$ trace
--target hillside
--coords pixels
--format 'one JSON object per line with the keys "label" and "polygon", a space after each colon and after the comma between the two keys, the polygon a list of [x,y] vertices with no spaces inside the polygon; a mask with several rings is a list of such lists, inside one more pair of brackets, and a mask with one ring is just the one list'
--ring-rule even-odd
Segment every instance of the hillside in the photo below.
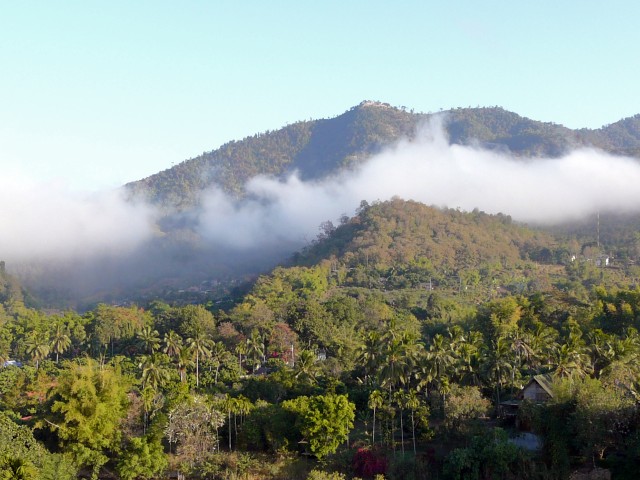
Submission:
{"label": "hillside", "polygon": [[[283,176],[295,170],[305,179],[318,179],[341,169],[355,166],[384,147],[400,139],[414,136],[417,126],[431,119],[435,114],[414,113],[382,103],[365,101],[335,118],[298,122],[282,128],[227,143],[219,148],[183,162],[171,168],[126,186],[130,192],[168,209],[186,209],[197,203],[200,191],[214,184],[236,197],[242,196],[246,181],[257,175]],[[483,108],[460,108],[442,112],[450,142],[456,144],[479,144],[485,147],[508,151],[521,157],[558,156],[575,146],[593,146],[617,154],[640,155],[640,116],[625,119],[597,130],[572,130],[557,124],[532,120],[497,107]]]}
{"label": "hillside", "polygon": [[577,245],[572,241],[561,242],[550,234],[515,223],[506,214],[490,215],[478,211],[468,212],[430,207],[413,201],[395,200],[362,205],[357,215],[336,227],[329,226],[319,239],[295,257],[296,265],[311,267],[328,261],[341,286],[381,289],[387,291],[415,289],[425,292],[438,291],[446,295],[463,293],[471,299],[482,300],[510,292],[524,294],[552,288],[552,282],[566,276],[560,265],[567,265]]}

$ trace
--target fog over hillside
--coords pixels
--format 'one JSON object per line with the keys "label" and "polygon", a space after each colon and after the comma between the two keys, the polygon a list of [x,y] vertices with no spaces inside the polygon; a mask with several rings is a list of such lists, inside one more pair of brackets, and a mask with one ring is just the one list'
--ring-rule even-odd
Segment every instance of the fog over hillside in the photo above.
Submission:
{"label": "fog over hillside", "polygon": [[575,150],[563,157],[550,159],[541,158],[527,159],[480,148],[449,144],[439,123],[422,126],[414,141],[403,140],[375,156],[358,169],[313,182],[303,182],[294,174],[285,181],[257,176],[248,183],[249,198],[238,205],[217,190],[206,192],[200,219],[199,232],[213,241],[241,248],[285,239],[302,241],[312,238],[322,220],[337,220],[342,213],[351,214],[363,199],[369,201],[384,200],[397,196],[431,205],[468,210],[479,209],[489,213],[505,213],[520,221],[538,224],[552,224],[578,219],[600,211],[640,212],[640,164],[637,159],[613,156],[593,149]]}
{"label": "fog over hillside", "polygon": [[[243,200],[232,199],[217,189],[205,191],[198,208],[166,220],[155,207],[126,201],[118,190],[90,194],[72,191],[58,184],[33,182],[23,175],[8,175],[1,180],[0,200],[4,206],[1,211],[0,259],[5,260],[9,268],[42,287],[48,285],[87,295],[115,288],[150,284],[163,277],[181,278],[194,273],[198,279],[234,273],[234,269],[256,272],[255,268],[267,268],[315,238],[320,224],[328,220],[335,222],[344,214],[352,215],[362,200],[372,202],[397,196],[431,205],[508,214],[516,220],[533,223],[554,223],[581,218],[599,211],[640,212],[640,164],[637,159],[618,157],[590,149],[575,150],[562,157],[526,159],[472,146],[450,145],[439,120],[421,127],[413,140],[401,140],[357,168],[315,181],[304,181],[294,174],[284,180],[260,176],[254,177],[245,188],[248,194]],[[45,259],[49,266],[42,269]]]}

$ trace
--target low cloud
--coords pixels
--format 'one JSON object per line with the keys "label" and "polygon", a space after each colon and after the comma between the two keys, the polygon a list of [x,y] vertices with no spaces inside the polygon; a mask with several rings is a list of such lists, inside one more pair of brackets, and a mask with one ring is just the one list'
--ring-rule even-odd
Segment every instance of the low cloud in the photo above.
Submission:
{"label": "low cloud", "polygon": [[16,263],[49,260],[82,260],[99,256],[118,256],[130,252],[151,237],[154,212],[151,207],[127,202],[119,189],[92,193],[83,193],[71,190],[62,183],[33,181],[20,174],[11,174],[0,179],[0,226],[0,258]]}
{"label": "low cloud", "polygon": [[615,156],[591,149],[575,150],[560,158],[522,158],[475,146],[450,145],[440,124],[436,122],[423,127],[413,141],[404,140],[373,157],[358,169],[319,181],[303,182],[294,174],[284,180],[257,176],[248,183],[249,199],[237,204],[217,190],[206,192],[203,202],[204,210],[200,217],[200,233],[212,241],[241,249],[287,241],[303,243],[317,235],[319,223],[327,220],[336,221],[343,213],[351,214],[362,201],[388,200],[395,196],[432,205],[471,210],[477,208],[488,213],[505,213],[520,221],[538,224],[557,224],[564,221],[576,220],[599,211],[640,212],[640,163],[635,159]]}

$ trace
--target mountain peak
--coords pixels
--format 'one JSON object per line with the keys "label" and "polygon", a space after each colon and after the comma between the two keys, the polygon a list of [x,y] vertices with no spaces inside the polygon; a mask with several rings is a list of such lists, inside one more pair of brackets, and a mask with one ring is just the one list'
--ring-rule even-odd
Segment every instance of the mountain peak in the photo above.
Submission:
{"label": "mountain peak", "polygon": [[380,108],[387,108],[394,109],[396,108],[390,105],[391,104],[381,102],[379,101],[367,100],[363,100],[360,104],[353,108],[377,107]]}

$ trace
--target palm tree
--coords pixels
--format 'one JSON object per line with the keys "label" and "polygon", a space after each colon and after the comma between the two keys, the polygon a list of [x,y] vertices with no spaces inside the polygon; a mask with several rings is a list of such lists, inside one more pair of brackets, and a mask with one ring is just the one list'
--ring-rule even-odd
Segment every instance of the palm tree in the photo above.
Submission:
{"label": "palm tree", "polygon": [[600,377],[606,383],[610,384],[625,385],[630,392],[635,392],[635,385],[640,379],[640,338],[637,331],[633,328],[628,328],[625,338],[615,339],[611,342],[611,349],[608,353],[609,363],[600,372]]}
{"label": "palm tree", "polygon": [[36,363],[36,369],[39,369],[39,361],[47,357],[50,351],[49,332],[41,332],[31,331],[25,339],[25,351]]}
{"label": "palm tree", "polygon": [[229,356],[230,354],[226,349],[222,342],[217,342],[212,345],[210,358],[215,367],[215,376],[214,383],[217,384],[218,380],[219,371],[224,361],[225,357]]}
{"label": "palm tree", "polygon": [[557,351],[554,364],[555,368],[554,374],[559,377],[570,378],[578,377],[582,378],[593,371],[591,360],[587,352],[588,351],[579,326],[572,322],[569,326],[569,333],[566,343],[560,346]]}
{"label": "palm tree", "polygon": [[592,371],[588,355],[585,352],[584,347],[580,347],[572,343],[565,343],[557,350],[554,375],[563,378],[567,378],[584,377]]}
{"label": "palm tree", "polygon": [[500,405],[500,393],[503,386],[508,382],[509,378],[514,379],[515,377],[514,371],[516,368],[511,356],[512,352],[508,340],[504,337],[499,337],[494,341],[492,341],[490,346],[486,347],[484,351],[484,368],[487,374],[487,380],[494,385],[496,396],[496,405]]}
{"label": "palm tree", "polygon": [[369,408],[373,409],[373,415],[372,438],[372,445],[375,445],[375,435],[376,417],[376,413],[377,409],[383,406],[384,401],[381,390],[375,390],[370,393],[368,403]]}
{"label": "palm tree", "polygon": [[454,364],[455,358],[451,347],[451,343],[446,340],[444,336],[440,334],[435,334],[427,351],[426,358],[432,365],[435,379],[439,380],[444,377],[448,377],[450,367]]}
{"label": "palm tree", "polygon": [[51,339],[50,344],[51,351],[56,354],[56,364],[59,360],[59,354],[63,354],[67,350],[71,344],[71,340],[68,334],[68,329],[60,322],[56,322]]}
{"label": "palm tree", "polygon": [[3,465],[3,472],[7,475],[2,478],[9,478],[13,480],[31,480],[38,477],[39,471],[32,462],[23,457],[11,455],[7,453],[6,455],[0,456],[0,461]]}
{"label": "palm tree", "polygon": [[257,330],[253,330],[249,338],[246,339],[247,353],[246,351],[247,356],[251,361],[253,374],[254,372],[261,367],[261,363],[265,361],[265,352],[266,350],[264,340]]}
{"label": "palm tree", "polygon": [[167,362],[167,358],[165,354],[158,353],[154,353],[150,355],[142,357],[139,367],[142,371],[142,385],[144,389],[147,385],[156,391],[160,388],[164,386],[170,377],[169,372],[166,367]]}
{"label": "palm tree", "polygon": [[382,367],[379,372],[381,386],[388,387],[390,397],[395,389],[401,385],[406,385],[413,376],[415,366],[418,362],[422,349],[422,344],[418,343],[415,336],[406,332],[402,335],[399,335],[391,329],[382,339],[384,347],[382,351],[381,362]]}
{"label": "palm tree", "polygon": [[456,352],[456,365],[455,369],[457,378],[460,383],[478,386],[480,382],[479,371],[479,351],[476,346],[470,343],[464,343],[459,346]]}
{"label": "palm tree", "polygon": [[183,347],[183,341],[181,336],[171,329],[169,332],[165,333],[164,340],[165,345],[163,351],[170,357],[177,358],[179,355]]}
{"label": "palm tree", "polygon": [[138,332],[137,336],[139,340],[145,351],[152,354],[159,348],[160,344],[160,339],[159,334],[157,330],[152,330],[151,326],[145,326]]}
{"label": "palm tree", "polygon": [[187,346],[182,348],[181,349],[176,360],[177,369],[179,373],[181,382],[183,383],[186,382],[186,377],[187,369],[194,366],[192,349]]}
{"label": "palm tree", "polygon": [[192,337],[187,339],[187,343],[191,349],[192,353],[195,357],[196,367],[196,386],[199,387],[199,370],[200,358],[204,359],[209,357],[211,352],[210,353],[211,341],[202,333],[198,332]]}
{"label": "palm tree", "polygon": [[230,396],[230,395],[226,394],[222,403],[222,408],[227,411],[228,417],[228,437],[229,451],[232,451],[232,438],[231,421],[231,417],[232,413],[236,413],[238,409],[238,402],[236,398]]}
{"label": "palm tree", "polygon": [[400,414],[400,422],[401,444],[401,450],[404,457],[404,448],[404,439],[403,416],[403,412],[405,405],[405,395],[404,391],[400,390],[394,393],[393,398],[394,402],[398,407]]}
{"label": "palm tree", "polygon": [[245,341],[241,341],[236,345],[235,349],[235,353],[239,354],[238,355],[239,366],[241,371],[242,371],[243,366],[243,362],[242,358],[247,352],[247,345]]}
{"label": "palm tree", "polygon": [[539,323],[536,328],[531,334],[530,346],[533,352],[533,366],[538,368],[543,367],[549,367],[553,362],[554,354],[558,347],[557,342],[558,332],[553,328],[540,323]]}
{"label": "palm tree", "polygon": [[372,374],[377,370],[382,354],[382,347],[380,335],[377,331],[370,331],[365,336],[364,342],[358,350],[358,363],[364,366],[365,372],[365,384],[369,385]]}
{"label": "palm tree", "polygon": [[425,356],[427,370],[430,374],[428,375],[435,384],[437,391],[441,394],[442,408],[444,409],[451,370],[455,362],[454,352],[452,350],[450,342],[446,340],[444,336],[440,334],[435,334]]}
{"label": "palm tree", "polygon": [[525,364],[528,366],[532,366],[534,357],[534,352],[531,346],[531,335],[516,328],[507,335],[508,340],[511,342],[511,349],[516,357],[516,365],[520,368]]}
{"label": "palm tree", "polygon": [[316,377],[318,369],[317,360],[317,355],[313,352],[309,350],[303,350],[299,352],[296,364],[294,368],[294,377],[301,382],[315,384],[316,382]]}
{"label": "palm tree", "polygon": [[413,444],[414,456],[417,454],[415,432],[415,412],[420,406],[420,401],[418,398],[416,390],[410,389],[405,398],[405,406],[411,410],[412,434],[412,440]]}

